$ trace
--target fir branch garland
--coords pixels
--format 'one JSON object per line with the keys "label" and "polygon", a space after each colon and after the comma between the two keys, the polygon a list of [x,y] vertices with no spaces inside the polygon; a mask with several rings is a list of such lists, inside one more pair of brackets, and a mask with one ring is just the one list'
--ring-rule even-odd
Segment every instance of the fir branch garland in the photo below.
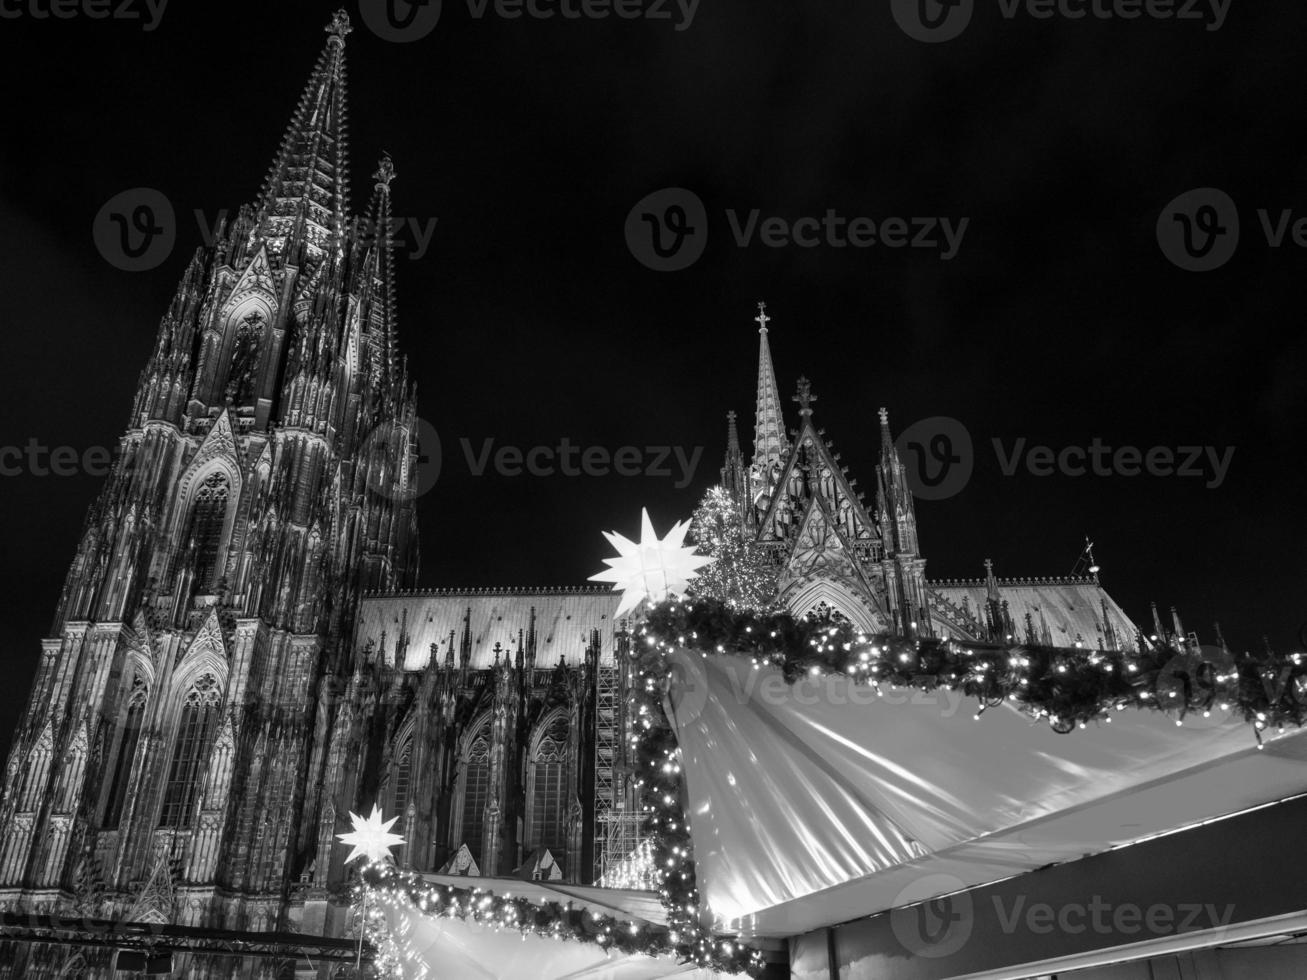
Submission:
{"label": "fir branch garland", "polygon": [[[683,944],[673,930],[557,902],[534,902],[524,897],[497,894],[482,888],[445,885],[428,882],[419,875],[388,864],[371,864],[364,869],[358,889],[368,889],[378,902],[364,927],[371,942],[379,950],[378,966],[389,971],[415,956],[403,939],[384,927],[383,910],[410,911],[441,918],[455,918],[497,930],[559,941],[590,942],[606,951],[629,955],[668,956],[680,954]],[[708,964],[726,972],[743,972],[750,958],[723,954],[720,942]],[[734,953],[733,943],[726,946]]]}

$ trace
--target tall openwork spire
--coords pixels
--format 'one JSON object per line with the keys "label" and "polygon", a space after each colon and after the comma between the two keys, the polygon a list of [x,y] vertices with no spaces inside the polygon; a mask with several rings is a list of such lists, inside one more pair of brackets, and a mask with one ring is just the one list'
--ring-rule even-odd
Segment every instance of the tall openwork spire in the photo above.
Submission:
{"label": "tall openwork spire", "polygon": [[393,252],[393,227],[391,206],[390,185],[396,174],[390,155],[383,155],[374,174],[374,190],[366,220],[367,254],[363,271],[371,280],[363,287],[374,295],[370,328],[378,378],[387,384],[394,379],[397,359],[397,314]]}
{"label": "tall openwork spire", "polygon": [[780,400],[768,338],[768,324],[772,318],[767,316],[765,303],[761,301],[758,305],[759,313],[755,320],[759,325],[760,341],[753,466],[758,468],[780,461],[784,454],[787,444]]}
{"label": "tall openwork spire", "polygon": [[345,37],[353,30],[344,9],[337,11],[326,28],[329,37],[302,94],[261,191],[257,213],[258,231],[267,241],[271,251],[298,261],[297,247],[303,246],[306,257],[317,258],[330,249],[341,250],[348,206],[348,152],[346,136],[346,80],[344,58]]}

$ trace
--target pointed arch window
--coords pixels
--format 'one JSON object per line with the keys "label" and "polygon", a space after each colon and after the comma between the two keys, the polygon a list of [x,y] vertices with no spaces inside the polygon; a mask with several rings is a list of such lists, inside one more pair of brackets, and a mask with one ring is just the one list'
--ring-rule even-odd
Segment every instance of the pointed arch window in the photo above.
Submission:
{"label": "pointed arch window", "polygon": [[219,561],[228,504],[230,497],[230,484],[226,473],[216,472],[206,477],[195,493],[193,502],[189,537],[195,548],[195,581],[201,589],[211,586]]}
{"label": "pointed arch window", "polygon": [[529,788],[529,841],[533,848],[546,847],[550,849],[556,861],[561,865],[566,854],[566,761],[568,730],[567,718],[560,713],[550,720],[537,741],[531,756]]}
{"label": "pointed arch window", "polygon": [[119,825],[125,805],[135,756],[139,742],[148,696],[148,690],[142,678],[138,676],[133,680],[122,722],[117,751],[112,767],[110,788],[103,823],[105,828],[114,828]]}
{"label": "pointed arch window", "polygon": [[487,726],[483,725],[469,744],[464,761],[463,794],[461,813],[461,838],[478,864],[482,859],[482,850],[484,834],[484,812],[490,798],[490,747],[485,731]]}
{"label": "pointed arch window", "polygon": [[218,725],[220,706],[220,693],[217,680],[212,674],[207,674],[195,681],[184,698],[172,762],[169,772],[160,824],[164,827],[188,827],[193,817],[203,767],[210,753]]}

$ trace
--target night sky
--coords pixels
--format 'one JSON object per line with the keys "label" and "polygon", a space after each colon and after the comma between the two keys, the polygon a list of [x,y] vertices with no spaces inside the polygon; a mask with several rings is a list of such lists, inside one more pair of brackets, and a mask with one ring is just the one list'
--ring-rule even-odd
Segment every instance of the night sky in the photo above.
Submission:
{"label": "night sky", "polygon": [[[887,406],[896,431],[929,416],[959,419],[975,443],[974,475],[958,495],[916,507],[930,577],[978,577],[988,556],[1001,576],[1069,574],[1090,534],[1107,588],[1137,622],[1174,604],[1206,643],[1218,618],[1234,646],[1298,646],[1306,584],[1300,454],[1307,431],[1301,246],[1268,247],[1256,210],[1307,212],[1302,131],[1307,85],[1300,67],[1307,8],[1235,2],[1218,31],[1201,21],[1005,18],[997,0],[978,0],[970,26],[947,43],[923,44],[898,28],[887,2],[704,0],[685,31],[673,20],[474,18],[464,0],[446,0],[438,27],[413,44],[384,41],[357,16],[348,47],[354,209],[365,206],[380,151],[393,155],[395,211],[436,227],[425,255],[399,262],[400,341],[443,449],[440,479],[420,503],[424,587],[581,583],[608,553],[600,529],[636,533],[642,504],[660,528],[690,512],[721,466],[727,410],[740,412],[746,451],[752,446],[757,300],[767,300],[776,369],[792,427],[796,378],[812,379],[816,417],[869,497],[874,493],[878,406]],[[0,176],[0,354],[4,365],[2,446],[116,446],[158,323],[206,221],[255,197],[338,4],[171,4],[148,32],[140,19],[37,19],[50,0],[7,0],[0,18],[0,77],[8,94]],[[98,477],[0,476],[7,679],[0,694],[0,740],[10,737]],[[956,256],[905,247],[737,247],[728,215],[771,217],[970,218]],[[1221,486],[1208,477],[1004,475],[992,442],[1024,439],[1027,445],[1235,448]],[[473,476],[463,448],[556,446],[563,437],[579,447],[704,447],[689,486],[673,476]],[[108,199],[136,186],[161,190],[178,213],[178,246],[154,271],[126,273],[104,259],[92,239],[92,221]],[[1154,229],[1168,201],[1199,186],[1223,189],[1238,205],[1242,240],[1230,261],[1210,272],[1185,272],[1163,256]],[[623,234],[628,214],[643,197],[668,186],[691,189],[707,206],[707,249],[687,270],[657,273],[636,261]]]}

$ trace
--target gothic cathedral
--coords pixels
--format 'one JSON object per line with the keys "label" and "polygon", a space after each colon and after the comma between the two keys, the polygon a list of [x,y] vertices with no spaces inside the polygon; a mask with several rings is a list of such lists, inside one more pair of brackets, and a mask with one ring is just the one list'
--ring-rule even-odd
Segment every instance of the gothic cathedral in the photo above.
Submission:
{"label": "gothic cathedral", "polygon": [[[348,813],[378,803],[407,839],[395,858],[418,871],[639,886],[632,855],[640,837],[623,737],[628,624],[616,619],[617,596],[603,588],[415,591],[418,564],[415,390],[399,351],[391,236],[392,162],[381,159],[364,215],[350,214],[344,61],[349,18],[337,13],[260,194],[194,256],[158,329],[110,475],[87,516],[4,775],[0,820],[0,911],[182,925],[204,930],[346,936],[352,927],[348,873],[334,835],[348,829]],[[877,500],[869,508],[813,418],[815,395],[800,379],[797,430],[786,430],[762,309],[753,461],[746,466],[732,417],[722,483],[776,570],[776,600],[795,612],[845,616],[867,630],[1107,646],[1129,643],[1137,631],[1093,576],[1057,579],[928,581],[911,496],[882,411]],[[0,977],[110,976],[110,950],[10,941],[0,944]],[[175,966],[187,976],[282,977],[273,961],[194,953]]]}

